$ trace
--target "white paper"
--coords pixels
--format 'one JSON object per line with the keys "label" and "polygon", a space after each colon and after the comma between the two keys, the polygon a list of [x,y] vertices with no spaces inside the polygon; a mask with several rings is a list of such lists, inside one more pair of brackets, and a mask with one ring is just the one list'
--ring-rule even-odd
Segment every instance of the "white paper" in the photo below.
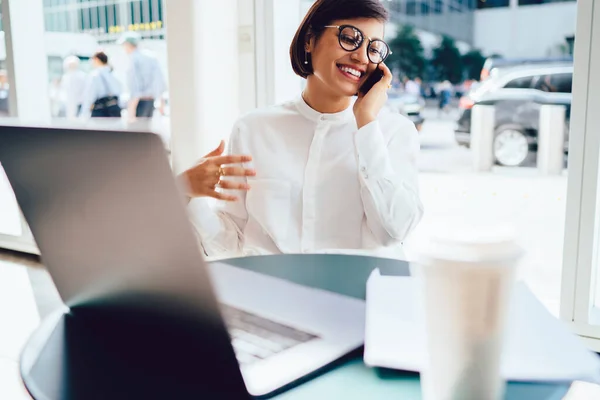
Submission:
{"label": "white paper", "polygon": [[[587,349],[581,341],[562,323],[551,315],[535,297],[524,283],[518,282],[513,293],[508,325],[507,337],[504,347],[502,359],[502,374],[507,380],[518,381],[568,381],[579,380],[600,384],[600,357]],[[367,283],[367,306],[364,361],[368,365],[420,372],[427,359],[427,354],[422,304],[418,291],[418,282],[412,277],[381,276],[376,269],[371,275]]]}

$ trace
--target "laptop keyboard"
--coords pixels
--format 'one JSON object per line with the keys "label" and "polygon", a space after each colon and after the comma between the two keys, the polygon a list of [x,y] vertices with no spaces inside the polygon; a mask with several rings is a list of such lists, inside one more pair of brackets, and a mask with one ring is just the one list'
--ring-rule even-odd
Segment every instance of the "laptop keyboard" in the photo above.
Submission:
{"label": "laptop keyboard", "polygon": [[221,303],[221,311],[228,329],[236,356],[240,365],[249,365],[257,361],[265,359],[282,351],[317,338],[318,336],[278,323]]}

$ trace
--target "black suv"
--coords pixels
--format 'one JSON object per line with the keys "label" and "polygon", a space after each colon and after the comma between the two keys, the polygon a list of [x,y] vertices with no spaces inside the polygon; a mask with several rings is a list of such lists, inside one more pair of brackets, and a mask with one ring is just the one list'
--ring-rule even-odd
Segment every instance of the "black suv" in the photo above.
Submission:
{"label": "black suv", "polygon": [[488,79],[460,99],[459,106],[462,112],[455,131],[455,138],[460,145],[470,146],[471,110],[474,105],[493,105],[495,109],[495,122],[494,156],[498,164],[508,166],[518,166],[533,162],[537,152],[537,136],[540,107],[546,104],[566,106],[565,141],[564,147],[566,155],[568,147],[568,131],[570,115],[573,65],[568,63],[563,65],[536,65],[502,69],[493,77]]}

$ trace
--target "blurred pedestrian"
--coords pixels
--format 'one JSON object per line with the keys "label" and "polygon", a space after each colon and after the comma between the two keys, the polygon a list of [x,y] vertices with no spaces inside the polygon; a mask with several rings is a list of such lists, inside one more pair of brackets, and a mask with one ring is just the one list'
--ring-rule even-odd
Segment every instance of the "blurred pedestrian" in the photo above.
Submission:
{"label": "blurred pedestrian", "polygon": [[66,118],[73,119],[79,116],[83,101],[83,95],[86,82],[86,75],[80,68],[80,59],[76,56],[67,56],[63,62],[63,67],[64,73],[61,79],[60,88],[60,93],[59,98],[64,99],[65,114]]}
{"label": "blurred pedestrian", "polygon": [[420,84],[415,80],[407,78],[406,76],[404,84],[405,93],[417,96],[418,97],[420,96],[421,92]]}
{"label": "blurred pedestrian", "polygon": [[128,117],[129,122],[133,122],[138,118],[150,118],[153,116],[155,100],[161,100],[161,110],[164,106],[163,94],[166,88],[165,80],[158,61],[154,55],[148,51],[139,49],[139,44],[141,39],[140,35],[135,32],[127,32],[116,42],[122,46],[129,57],[129,64],[127,70],[127,85],[130,92],[130,96],[127,107]]}
{"label": "blurred pedestrian", "polygon": [[119,97],[121,93],[121,86],[117,79],[113,75],[112,70],[108,63],[108,58],[106,54],[102,52],[97,52],[91,59],[94,69],[90,74],[87,80],[83,98],[82,112],[81,110],[82,117],[88,117],[121,118],[121,110],[119,104]]}
{"label": "blurred pedestrian", "polygon": [[439,103],[439,112],[448,112],[452,94],[452,85],[447,79],[440,84],[438,91],[440,96]]}

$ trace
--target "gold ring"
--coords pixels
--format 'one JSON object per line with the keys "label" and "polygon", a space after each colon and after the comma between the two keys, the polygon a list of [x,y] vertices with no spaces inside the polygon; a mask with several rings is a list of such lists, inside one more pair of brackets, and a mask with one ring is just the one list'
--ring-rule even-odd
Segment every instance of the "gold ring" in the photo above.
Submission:
{"label": "gold ring", "polygon": [[220,165],[219,168],[216,174],[218,176],[223,176],[225,175],[224,172],[223,168]]}

